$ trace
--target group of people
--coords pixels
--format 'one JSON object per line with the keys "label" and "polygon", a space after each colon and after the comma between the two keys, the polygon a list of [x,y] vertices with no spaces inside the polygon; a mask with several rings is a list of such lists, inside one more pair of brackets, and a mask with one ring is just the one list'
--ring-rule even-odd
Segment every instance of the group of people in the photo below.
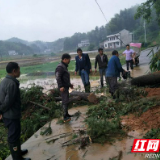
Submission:
{"label": "group of people", "polygon": [[[127,56],[126,57],[127,71],[124,70],[120,62],[118,51],[114,50],[112,53],[112,57],[108,62],[108,58],[107,55],[103,53],[103,48],[99,48],[98,50],[99,54],[95,57],[95,72],[97,72],[97,65],[98,63],[100,78],[101,88],[104,86],[103,79],[105,77],[106,84],[109,85],[109,91],[114,99],[116,98],[116,97],[115,93],[118,88],[117,78],[120,77],[120,73],[122,73],[122,75],[125,75],[129,69],[129,63],[132,70],[133,68],[133,59],[135,55],[134,51],[132,49],[131,50],[129,45],[126,45],[126,50],[122,53]],[[57,67],[55,71],[56,80],[57,80],[58,87],[60,91],[62,99],[62,103],[63,113],[64,122],[69,121],[70,121],[72,116],[68,113],[69,93],[69,88],[73,88],[73,84],[71,84],[70,79],[70,75],[67,68],[69,63],[70,63],[71,57],[69,54],[66,53],[62,55],[62,60],[60,64]],[[83,53],[81,48],[77,48],[77,56],[75,56],[75,74],[76,76],[78,71],[82,81],[82,82],[84,86],[85,92],[90,92],[90,86],[89,75],[92,71],[92,69],[90,59],[88,55]]]}
{"label": "group of people", "polygon": [[[20,136],[21,132],[21,127],[20,123],[21,115],[21,102],[19,86],[19,82],[17,79],[20,75],[20,69],[19,65],[15,62],[9,62],[6,67],[7,75],[0,83],[0,119],[3,119],[3,123],[8,129],[8,142],[11,154],[13,160],[32,160],[29,158],[23,158],[22,156],[28,152],[28,150],[21,150]],[[114,94],[118,87],[117,80],[117,76],[119,78],[121,71],[124,75],[126,71],[122,68],[122,66],[118,57],[119,57],[118,51],[115,50],[112,52],[112,56],[108,62],[108,56],[104,54],[102,48],[98,49],[99,54],[95,58],[95,73],[97,70],[97,64],[98,62],[100,77],[101,87],[104,87],[103,80],[104,75],[105,77],[105,81],[109,86],[109,90],[114,99]],[[69,88],[73,89],[73,85],[70,81],[70,74],[67,69],[71,59],[71,56],[66,53],[62,55],[61,62],[56,68],[55,73],[56,78],[58,86],[62,99],[62,105],[64,122],[70,121],[72,116],[68,113],[69,93]],[[88,55],[83,53],[81,48],[77,48],[77,55],[75,58],[76,63],[75,68],[75,75],[78,71],[81,78],[86,92],[90,92],[90,86],[89,75],[92,71],[90,59]],[[129,70],[129,63],[132,70],[133,68],[133,61],[134,51],[130,49],[128,44],[127,49],[124,53],[126,56],[127,70]]]}

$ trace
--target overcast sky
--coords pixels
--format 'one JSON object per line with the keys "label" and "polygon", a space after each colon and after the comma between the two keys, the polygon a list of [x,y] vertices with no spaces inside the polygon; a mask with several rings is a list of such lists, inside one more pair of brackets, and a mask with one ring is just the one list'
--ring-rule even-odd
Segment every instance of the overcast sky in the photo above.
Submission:
{"label": "overcast sky", "polygon": [[[12,37],[17,37],[25,40],[32,41],[36,40],[49,41],[53,41],[63,37],[72,36],[76,32],[87,32],[93,29],[97,26],[101,26],[107,24],[103,16],[94,0],[0,0],[0,40],[4,40],[8,39]],[[147,0],[97,0],[101,7],[108,21],[117,13],[121,10],[146,1]]]}

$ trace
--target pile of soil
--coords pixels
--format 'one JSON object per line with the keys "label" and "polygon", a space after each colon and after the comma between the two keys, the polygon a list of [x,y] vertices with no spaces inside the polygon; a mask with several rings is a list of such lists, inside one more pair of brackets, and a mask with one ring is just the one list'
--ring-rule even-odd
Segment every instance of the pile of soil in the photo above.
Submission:
{"label": "pile of soil", "polygon": [[[151,108],[147,111],[145,112],[140,116],[138,116],[138,113],[134,114],[132,114],[125,116],[122,117],[122,124],[123,124],[129,128],[131,130],[139,130],[137,129],[149,130],[153,128],[160,128],[160,106],[156,106],[156,107]],[[146,88],[145,90],[148,94],[147,93],[147,97],[155,97],[159,99],[160,97],[160,88]]]}
{"label": "pile of soil", "polygon": [[160,128],[160,106],[155,106],[157,107],[154,107],[143,113],[140,117],[138,116],[135,115],[137,114],[132,114],[125,116],[122,117],[122,124],[124,124],[124,125],[129,127],[129,130],[138,130],[140,129],[149,130],[153,128]]}
{"label": "pile of soil", "polygon": [[160,88],[147,88],[144,90],[148,93],[147,97],[159,96],[160,94]]}

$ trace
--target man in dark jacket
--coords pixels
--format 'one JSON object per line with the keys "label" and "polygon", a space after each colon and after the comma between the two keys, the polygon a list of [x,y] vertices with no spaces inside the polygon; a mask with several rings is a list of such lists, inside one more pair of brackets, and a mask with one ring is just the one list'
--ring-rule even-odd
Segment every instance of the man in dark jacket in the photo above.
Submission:
{"label": "man in dark jacket", "polygon": [[55,71],[56,78],[58,86],[59,89],[61,94],[62,100],[62,104],[63,112],[64,122],[70,121],[71,119],[71,115],[68,114],[68,110],[69,96],[69,88],[72,88],[73,90],[73,86],[70,82],[70,75],[67,68],[69,63],[70,63],[71,56],[68,54],[66,53],[62,55],[62,60],[60,64],[59,63]]}
{"label": "man in dark jacket", "polygon": [[15,78],[18,78],[20,75],[20,68],[17,63],[13,62],[9,62],[6,68],[6,70],[8,74],[2,81],[0,84],[0,114],[2,115],[3,121],[5,125],[8,129],[8,141],[10,150],[13,160],[32,160],[29,158],[22,158],[22,155],[26,154],[29,151],[27,150],[21,150],[20,138],[21,128],[20,122],[21,114],[21,103],[19,85],[19,81]]}
{"label": "man in dark jacket", "polygon": [[85,90],[85,92],[90,92],[90,86],[89,77],[89,73],[92,71],[91,66],[90,58],[89,58],[88,54],[86,54],[82,53],[82,52],[81,48],[78,48],[77,51],[78,55],[75,58],[76,62],[75,67],[75,73],[77,76],[77,72],[78,70],[80,77],[81,75],[82,82],[84,86]]}
{"label": "man in dark jacket", "polygon": [[103,52],[103,48],[99,48],[98,50],[99,54],[96,56],[95,61],[95,73],[97,70],[96,71],[97,65],[98,62],[100,76],[101,88],[103,87],[103,76],[105,76],[106,83],[107,85],[107,80],[105,75],[108,63],[108,59],[107,54],[106,56]]}
{"label": "man in dark jacket", "polygon": [[112,56],[108,63],[108,66],[106,74],[107,79],[109,86],[109,90],[114,99],[117,97],[114,94],[115,92],[118,88],[117,78],[120,77],[120,73],[122,72],[122,73],[126,72],[122,69],[122,66],[118,57],[119,57],[118,51],[114,50],[112,53]]}

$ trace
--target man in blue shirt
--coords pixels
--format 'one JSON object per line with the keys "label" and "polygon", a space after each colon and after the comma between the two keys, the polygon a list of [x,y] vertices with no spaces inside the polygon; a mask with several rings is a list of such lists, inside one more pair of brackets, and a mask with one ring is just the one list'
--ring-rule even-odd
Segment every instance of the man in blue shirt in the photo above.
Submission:
{"label": "man in blue shirt", "polygon": [[109,86],[109,91],[115,100],[115,98],[116,98],[114,94],[115,92],[118,88],[117,77],[120,77],[120,72],[125,72],[122,68],[122,66],[118,57],[119,57],[118,51],[114,50],[112,53],[112,56],[108,63],[108,66],[106,74],[107,79]]}
{"label": "man in blue shirt", "polygon": [[78,48],[77,51],[78,55],[75,58],[76,62],[75,67],[75,75],[77,75],[77,70],[79,73],[79,74],[81,77],[85,90],[85,92],[88,92],[89,94],[90,90],[90,85],[89,78],[89,74],[92,70],[91,69],[91,64],[90,59],[88,55],[89,54],[86,54],[82,53],[82,49],[80,48]]}

